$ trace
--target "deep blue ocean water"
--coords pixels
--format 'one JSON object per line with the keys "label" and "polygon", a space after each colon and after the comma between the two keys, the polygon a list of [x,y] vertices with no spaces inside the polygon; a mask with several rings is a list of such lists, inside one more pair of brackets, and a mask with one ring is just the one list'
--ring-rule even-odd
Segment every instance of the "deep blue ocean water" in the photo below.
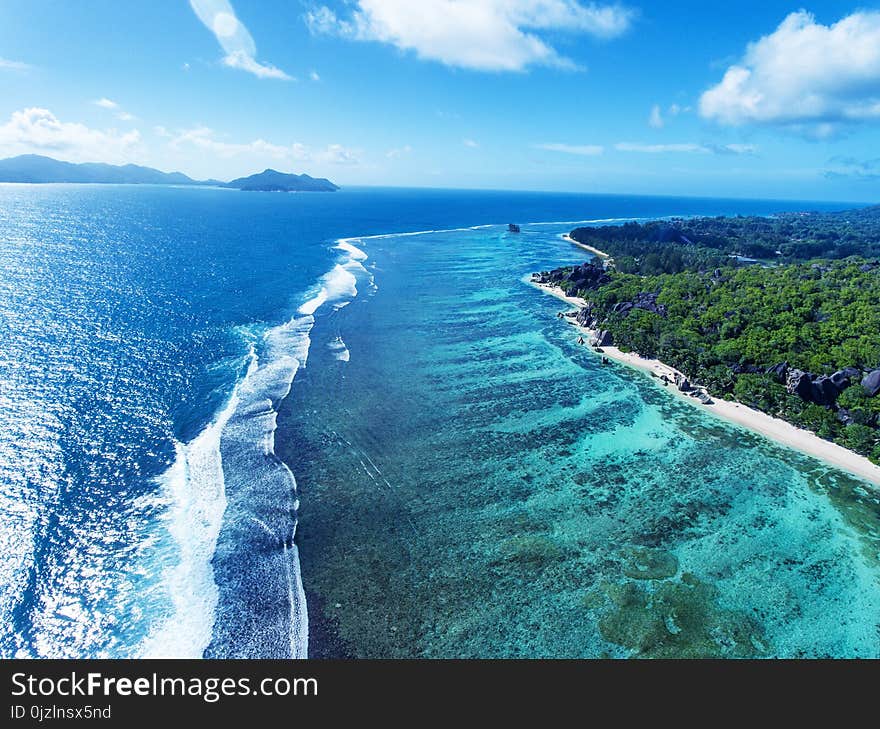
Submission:
{"label": "deep blue ocean water", "polygon": [[[0,650],[3,656],[287,656],[838,655],[880,655],[877,494],[853,478],[699,413],[622,367],[601,368],[554,316],[560,304],[524,283],[528,272],[585,259],[559,238],[575,221],[840,208],[838,204],[427,190],[351,189],[328,195],[251,194],[225,190],[123,186],[0,185]],[[508,220],[524,224],[520,236],[505,233]]]}

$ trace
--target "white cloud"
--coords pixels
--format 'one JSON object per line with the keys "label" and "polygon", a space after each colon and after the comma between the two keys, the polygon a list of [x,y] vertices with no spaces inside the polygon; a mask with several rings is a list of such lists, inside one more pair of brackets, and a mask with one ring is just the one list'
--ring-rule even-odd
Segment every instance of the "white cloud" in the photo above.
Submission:
{"label": "white cloud", "polygon": [[320,76],[316,71],[312,70],[311,72],[310,70],[309,76],[310,80],[314,82],[317,82],[321,80]]}
{"label": "white cloud", "polygon": [[604,152],[604,147],[600,145],[573,145],[561,143],[543,143],[534,145],[534,148],[542,150],[562,153],[580,156],[595,156],[600,155]]}
{"label": "white cloud", "polygon": [[478,142],[472,139],[467,138],[462,140],[462,144],[466,147],[475,149],[480,147]]}
{"label": "white cloud", "polygon": [[648,122],[651,127],[656,128],[662,128],[665,124],[660,106],[655,103],[651,109]]}
{"label": "white cloud", "polygon": [[107,110],[114,111],[116,118],[121,121],[128,122],[136,121],[137,117],[130,113],[122,109],[118,103],[105,97],[103,97],[92,102],[95,105]]}
{"label": "white cloud", "polygon": [[758,150],[757,146],[753,144],[746,144],[730,143],[732,144],[723,145],[712,150],[718,153],[727,153],[747,155],[756,154]]}
{"label": "white cloud", "polygon": [[[202,22],[215,36],[226,54],[222,61],[228,67],[246,71],[260,78],[292,80],[290,76],[280,69],[270,64],[261,63],[256,60],[256,45],[248,30],[235,14],[234,10],[228,0],[190,0],[191,7]],[[189,65],[185,64],[185,70]]]}
{"label": "white cloud", "polygon": [[39,108],[27,108],[13,113],[8,121],[0,127],[0,155],[7,156],[29,153],[46,154],[74,162],[95,161],[115,163],[131,161],[131,156],[137,152],[142,137],[137,129],[122,133],[114,129],[102,130],[92,129],[80,123],[62,122],[50,110]]}
{"label": "white cloud", "polygon": [[303,159],[305,155],[304,148],[296,144],[288,146],[273,144],[262,139],[258,139],[248,143],[235,143],[227,142],[217,139],[214,131],[207,127],[201,126],[171,134],[166,132],[163,136],[170,136],[172,146],[176,147],[190,145],[209,152],[214,155],[225,158],[235,157],[241,155],[259,155],[280,160],[290,160]]}
{"label": "white cloud", "polygon": [[162,127],[154,129],[158,135],[169,138],[171,146],[175,148],[191,146],[221,158],[229,159],[243,156],[263,161],[271,160],[280,163],[296,163],[309,162],[336,165],[352,165],[359,164],[361,160],[360,152],[337,144],[330,144],[324,148],[312,149],[301,143],[281,145],[259,139],[246,143],[229,142],[218,139],[214,131],[208,127],[200,126],[172,134]]}
{"label": "white cloud", "polygon": [[355,10],[348,17],[341,17],[327,6],[321,6],[305,14],[306,23],[313,34],[331,34],[361,41],[375,41],[390,44],[403,51],[411,51],[424,60],[438,61],[449,66],[488,71],[520,71],[531,65],[542,65],[575,68],[573,61],[559,55],[539,33],[548,31],[590,35],[601,38],[613,38],[627,31],[634,18],[634,11],[618,5],[602,5],[569,0],[440,0],[357,0]]}
{"label": "white cloud", "polygon": [[293,80],[290,76],[280,69],[268,64],[262,64],[258,62],[251,56],[242,51],[235,51],[225,56],[222,60],[223,64],[229,67],[246,71],[260,78],[267,78],[285,80]]}
{"label": "white cloud", "polygon": [[30,68],[29,64],[17,61],[7,59],[0,57],[0,69],[15,70],[26,70]]}
{"label": "white cloud", "polygon": [[756,145],[734,143],[721,145],[711,144],[683,143],[653,144],[621,142],[614,145],[616,151],[654,154],[671,153],[729,154],[753,154],[757,152]]}
{"label": "white cloud", "polygon": [[361,161],[361,155],[358,150],[350,149],[338,144],[330,144],[326,148],[310,152],[307,152],[312,160],[320,163],[324,163],[336,165],[358,165]]}
{"label": "white cloud", "polygon": [[699,100],[701,116],[729,125],[755,123],[784,125],[821,137],[832,135],[840,123],[880,119],[880,11],[855,12],[828,26],[817,23],[813,15],[803,10],[789,14],[774,32],[749,45],[741,61],[729,67],[719,83],[706,91]]}

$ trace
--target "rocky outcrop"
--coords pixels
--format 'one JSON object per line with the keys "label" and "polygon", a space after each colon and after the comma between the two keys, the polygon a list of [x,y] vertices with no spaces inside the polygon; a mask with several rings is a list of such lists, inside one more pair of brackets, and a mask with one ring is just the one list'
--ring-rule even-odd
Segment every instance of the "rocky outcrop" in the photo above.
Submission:
{"label": "rocky outcrop", "polygon": [[582,290],[592,290],[609,282],[610,278],[603,267],[589,263],[571,267],[562,267],[549,271],[533,274],[532,281],[536,283],[560,285],[564,283],[570,284],[569,289]]}
{"label": "rocky outcrop", "polygon": [[880,394],[880,369],[875,369],[864,377],[860,383],[869,397],[874,397]]}
{"label": "rocky outcrop", "polygon": [[676,385],[680,392],[687,393],[685,392],[690,392],[693,388],[687,377],[678,373],[677,373],[674,380]]}
{"label": "rocky outcrop", "polygon": [[592,301],[576,313],[575,320],[579,325],[590,329],[595,328],[598,324],[597,318],[594,313]]}
{"label": "rocky outcrop", "polygon": [[657,304],[658,294],[654,293],[640,292],[633,303],[635,308],[642,309],[666,318],[667,314],[667,307],[663,304]]}
{"label": "rocky outcrop", "polygon": [[786,381],[786,377],[788,372],[789,366],[787,362],[782,362],[766,368],[765,370],[765,374],[773,376],[780,382]]}
{"label": "rocky outcrop", "polygon": [[[835,372],[831,375],[817,376],[813,374],[796,369],[788,370],[785,380],[787,391],[791,394],[796,394],[804,400],[828,407],[833,407],[840,394],[856,380],[861,374],[857,368],[849,367]],[[880,390],[880,382],[877,389]]]}
{"label": "rocky outcrop", "polygon": [[760,373],[765,372],[761,367],[754,365],[749,365],[735,364],[730,367],[732,373],[737,374],[756,374]]}
{"label": "rocky outcrop", "polygon": [[841,392],[847,388],[861,377],[861,371],[854,367],[847,367],[832,374],[830,378],[839,391]]}
{"label": "rocky outcrop", "polygon": [[612,307],[611,313],[619,314],[625,317],[632,309],[636,308],[651,312],[665,318],[667,315],[667,309],[665,305],[657,303],[657,293],[640,292],[633,301],[619,302]]}
{"label": "rocky outcrop", "polygon": [[609,346],[613,346],[613,336],[610,331],[606,330],[602,330],[597,333],[595,345],[599,347]]}
{"label": "rocky outcrop", "polygon": [[832,406],[835,402],[840,393],[840,391],[829,376],[820,376],[811,382],[810,399],[815,403],[826,406]]}
{"label": "rocky outcrop", "polygon": [[786,376],[786,390],[791,394],[795,394],[805,400],[810,400],[812,391],[812,375],[801,370],[797,369],[790,369]]}

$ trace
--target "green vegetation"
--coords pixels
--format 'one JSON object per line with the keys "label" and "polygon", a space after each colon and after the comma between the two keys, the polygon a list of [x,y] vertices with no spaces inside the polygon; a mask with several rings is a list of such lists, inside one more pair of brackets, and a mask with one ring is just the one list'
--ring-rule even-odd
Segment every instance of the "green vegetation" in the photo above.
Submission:
{"label": "green vegetation", "polygon": [[[685,272],[647,276],[613,271],[597,285],[573,290],[571,282],[561,282],[590,303],[589,313],[596,325],[611,332],[617,346],[669,363],[709,389],[713,396],[731,398],[815,432],[880,463],[880,397],[869,397],[860,384],[861,373],[880,367],[880,265],[856,257],[848,259],[771,267],[728,267],[712,273]],[[820,376],[853,366],[861,371],[834,401],[818,404],[791,392],[780,374],[766,371],[779,363]],[[655,301],[654,311],[621,306],[634,301]]]}
{"label": "green vegetation", "polygon": [[707,271],[730,264],[732,256],[741,256],[766,262],[791,263],[819,258],[837,260],[857,255],[869,258],[880,257],[880,205],[870,208],[833,213],[788,213],[770,217],[722,217],[666,220],[610,226],[578,228],[570,233],[573,239],[604,251],[613,257],[618,271],[646,275],[692,271]]}

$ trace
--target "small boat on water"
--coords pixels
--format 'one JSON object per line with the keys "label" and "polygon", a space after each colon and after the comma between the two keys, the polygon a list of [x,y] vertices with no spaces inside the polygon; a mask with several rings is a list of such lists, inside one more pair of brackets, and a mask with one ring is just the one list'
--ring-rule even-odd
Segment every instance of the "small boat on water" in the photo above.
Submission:
{"label": "small boat on water", "polygon": [[518,224],[510,223],[508,225],[508,232],[515,233],[520,233],[521,231],[520,227]]}

